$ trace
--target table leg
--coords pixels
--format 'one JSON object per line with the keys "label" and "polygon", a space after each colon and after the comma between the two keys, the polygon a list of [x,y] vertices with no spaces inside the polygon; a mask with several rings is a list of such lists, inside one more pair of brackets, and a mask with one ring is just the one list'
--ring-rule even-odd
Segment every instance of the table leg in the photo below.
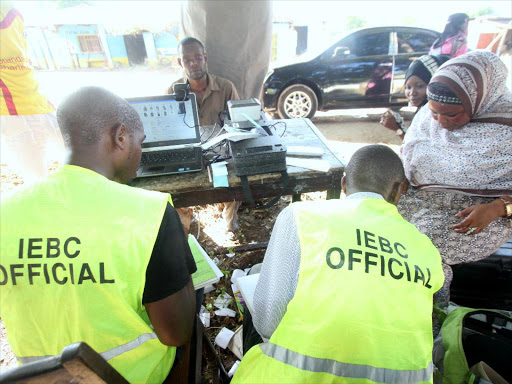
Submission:
{"label": "table leg", "polygon": [[341,190],[341,185],[342,173],[334,173],[332,177],[330,186],[327,190],[327,199],[338,199],[340,198]]}

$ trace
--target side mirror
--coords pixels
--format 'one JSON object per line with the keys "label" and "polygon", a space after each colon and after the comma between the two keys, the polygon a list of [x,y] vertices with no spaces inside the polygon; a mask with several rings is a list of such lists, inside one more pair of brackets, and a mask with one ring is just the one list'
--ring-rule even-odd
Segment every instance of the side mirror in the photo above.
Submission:
{"label": "side mirror", "polygon": [[351,52],[349,48],[344,46],[340,46],[342,47],[336,47],[333,54],[333,57],[339,57],[337,58],[349,56]]}

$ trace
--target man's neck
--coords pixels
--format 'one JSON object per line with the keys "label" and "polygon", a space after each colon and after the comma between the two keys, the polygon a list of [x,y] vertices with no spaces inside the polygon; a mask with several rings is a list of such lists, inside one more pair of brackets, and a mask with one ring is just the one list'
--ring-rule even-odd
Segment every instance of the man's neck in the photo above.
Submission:
{"label": "man's neck", "polygon": [[91,170],[113,181],[114,173],[110,166],[106,166],[105,161],[95,161],[103,157],[98,153],[94,153],[90,151],[82,151],[75,149],[71,154],[66,164],[77,166]]}
{"label": "man's neck", "polygon": [[197,80],[189,79],[188,79],[190,86],[192,92],[196,93],[205,91],[208,85],[208,77],[206,73],[202,78]]}

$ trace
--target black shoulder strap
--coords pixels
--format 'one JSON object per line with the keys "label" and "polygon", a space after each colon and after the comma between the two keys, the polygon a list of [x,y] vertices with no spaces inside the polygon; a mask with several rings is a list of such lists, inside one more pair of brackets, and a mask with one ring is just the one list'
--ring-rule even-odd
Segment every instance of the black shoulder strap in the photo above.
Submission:
{"label": "black shoulder strap", "polygon": [[[266,204],[257,206],[260,208],[266,209],[271,207],[277,203],[283,194],[287,186],[289,179],[288,174],[286,170],[279,172],[281,173],[282,187],[281,193]],[[243,190],[246,198],[249,203],[254,206],[256,205],[252,196],[250,188],[248,181],[247,176],[240,176],[242,183]]]}

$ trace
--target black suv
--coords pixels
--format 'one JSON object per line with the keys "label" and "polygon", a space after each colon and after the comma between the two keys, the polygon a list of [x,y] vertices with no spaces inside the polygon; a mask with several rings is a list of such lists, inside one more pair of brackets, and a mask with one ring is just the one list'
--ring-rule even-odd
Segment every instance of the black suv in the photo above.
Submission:
{"label": "black suv", "polygon": [[440,33],[432,30],[410,27],[379,27],[359,30],[351,33],[310,61],[275,68],[266,78],[263,89],[263,98],[265,111],[283,118],[313,117],[317,110],[378,107],[399,107],[408,104],[404,92],[405,73],[411,62],[428,52],[434,41],[439,37]]}

